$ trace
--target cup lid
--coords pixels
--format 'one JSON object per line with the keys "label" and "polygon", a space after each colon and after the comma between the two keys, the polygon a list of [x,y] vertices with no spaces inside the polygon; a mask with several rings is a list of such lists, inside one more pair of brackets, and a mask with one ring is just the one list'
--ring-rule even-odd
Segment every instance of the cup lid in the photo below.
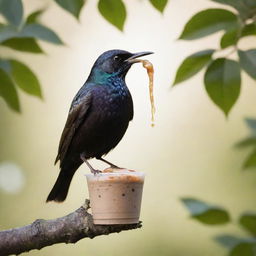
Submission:
{"label": "cup lid", "polygon": [[85,175],[87,178],[87,180],[117,180],[115,181],[121,180],[125,181],[127,179],[131,181],[132,181],[134,177],[134,182],[140,182],[144,181],[145,173],[127,169],[108,168],[97,174],[90,173]]}

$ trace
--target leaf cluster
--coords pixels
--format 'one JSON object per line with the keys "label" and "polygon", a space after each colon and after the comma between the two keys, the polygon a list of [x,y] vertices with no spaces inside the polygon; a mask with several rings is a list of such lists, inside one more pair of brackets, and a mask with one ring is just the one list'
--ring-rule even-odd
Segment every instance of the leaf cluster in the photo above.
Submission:
{"label": "leaf cluster", "polygon": [[[98,9],[101,15],[109,22],[121,31],[123,31],[126,18],[127,14],[126,7],[123,1],[121,0],[99,0],[98,3]],[[164,10],[168,2],[168,0],[150,0],[151,5],[160,12],[163,13]]]}
{"label": "leaf cluster", "polygon": [[248,118],[246,118],[245,121],[249,129],[251,134],[247,137],[238,142],[235,146],[240,149],[245,148],[249,148],[251,149],[251,153],[248,155],[243,164],[243,169],[255,169],[256,171],[256,119]]}
{"label": "leaf cluster", "polygon": [[[35,54],[44,53],[38,42],[41,40],[58,45],[63,44],[58,35],[50,28],[38,22],[39,17],[43,12],[43,10],[38,10],[32,13],[25,18],[24,15],[22,0],[0,0],[0,15],[4,17],[4,22],[0,24],[0,47],[7,47],[17,51],[27,52]],[[24,63],[15,59],[6,59],[0,57],[0,95],[11,109],[17,112],[21,111],[19,98],[17,90],[18,88],[30,95],[42,98],[42,93],[39,81],[33,71]]]}
{"label": "leaf cluster", "polygon": [[[256,48],[245,50],[239,48],[239,43],[244,37],[251,36],[256,37],[256,0],[211,0],[229,8],[230,9],[214,8],[203,10],[195,14],[186,24],[179,38],[180,39],[189,41],[203,38],[217,32],[222,31],[219,44],[219,49],[208,49],[202,50],[191,55],[184,59],[177,71],[173,85],[176,85],[196,75],[199,71],[204,70],[204,85],[207,93],[210,98],[224,113],[227,116],[238,99],[241,88],[241,71],[245,71],[250,77],[256,80]],[[225,55],[226,48],[230,48],[230,52]],[[230,59],[232,54],[236,54],[236,58]]]}
{"label": "leaf cluster", "polygon": [[[216,242],[229,249],[229,256],[256,256],[256,213],[246,212],[241,214],[238,220],[238,224],[244,231],[248,233],[249,237],[237,237],[229,234],[219,235],[214,238]],[[180,199],[189,211],[192,218],[198,221],[203,224],[213,226],[226,224],[231,222],[230,215],[227,210],[222,207],[214,205],[209,204],[200,200],[192,198],[185,198]]]}

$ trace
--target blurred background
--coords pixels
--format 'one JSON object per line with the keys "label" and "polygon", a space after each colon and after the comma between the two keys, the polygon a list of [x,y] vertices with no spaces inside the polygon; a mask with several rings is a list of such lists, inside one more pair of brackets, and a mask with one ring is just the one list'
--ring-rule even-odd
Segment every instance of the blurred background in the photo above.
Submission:
{"label": "blurred background", "polygon": [[[143,229],[89,239],[84,239],[75,244],[60,244],[51,246],[38,251],[30,251],[28,255],[89,255],[93,256],[114,255],[172,255],[177,256],[226,255],[226,251],[211,238],[221,233],[226,233],[243,236],[247,233],[234,224],[241,212],[248,210],[256,210],[255,196],[256,186],[254,171],[242,171],[242,164],[249,151],[235,149],[233,145],[249,133],[244,121],[244,117],[255,117],[255,98],[256,92],[255,81],[246,74],[242,73],[243,84],[239,99],[227,118],[209,98],[203,85],[203,72],[176,87],[171,87],[178,67],[185,57],[202,49],[219,47],[218,39],[221,32],[197,41],[183,41],[177,40],[189,18],[202,9],[223,7],[216,3],[204,0],[191,1],[187,0],[173,0],[168,2],[163,14],[156,10],[145,0],[125,1],[127,16],[123,33],[100,16],[96,1],[87,1],[81,12],[79,22],[75,18],[52,1],[23,0],[25,16],[33,11],[42,8],[47,9],[40,17],[41,23],[51,27],[64,42],[64,46],[58,46],[42,41],[38,42],[46,54],[35,54],[18,52],[6,47],[0,47],[1,58],[16,58],[29,66],[37,76],[41,84],[43,100],[28,95],[20,91],[21,114],[14,112],[0,98],[0,208],[0,230],[26,225],[39,218],[51,219],[66,215],[80,207],[88,196],[85,175],[90,170],[83,164],[72,181],[67,200],[63,204],[45,203],[46,198],[54,183],[59,172],[58,166],[53,166],[60,137],[72,99],[86,79],[95,60],[103,52],[110,49],[123,49],[131,52],[152,51],[156,54],[147,57],[155,66],[155,84],[154,91],[156,108],[155,127],[150,126],[150,107],[147,72],[140,64],[135,64],[125,78],[134,100],[135,116],[120,144],[105,158],[121,166],[145,172],[146,176],[141,215]],[[229,211],[232,220],[227,224],[215,227],[200,224],[189,217],[189,213],[180,200],[184,197],[193,197],[223,207]],[[249,37],[242,41],[244,49],[255,45],[255,38]],[[99,161],[91,160],[92,165],[98,168],[105,168]]]}

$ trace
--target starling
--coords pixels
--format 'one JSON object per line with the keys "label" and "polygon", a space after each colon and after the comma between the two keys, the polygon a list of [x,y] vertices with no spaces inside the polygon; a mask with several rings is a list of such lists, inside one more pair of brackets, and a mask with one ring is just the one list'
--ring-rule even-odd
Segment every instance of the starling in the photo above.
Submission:
{"label": "starling", "polygon": [[129,123],[133,117],[133,103],[131,95],[125,81],[125,76],[133,63],[140,62],[135,58],[151,54],[153,52],[140,52],[135,54],[122,50],[109,50],[100,55],[94,64],[88,78],[76,95],[72,102],[64,129],[61,136],[55,164],[60,160],[60,173],[46,201],[53,201],[60,202],[65,201],[72,178],[75,172],[84,161],[87,165],[93,174],[98,172],[89,164],[88,159],[94,158],[103,161],[113,167],[118,167],[101,157],[105,155],[117,145],[122,138],[127,129]]}

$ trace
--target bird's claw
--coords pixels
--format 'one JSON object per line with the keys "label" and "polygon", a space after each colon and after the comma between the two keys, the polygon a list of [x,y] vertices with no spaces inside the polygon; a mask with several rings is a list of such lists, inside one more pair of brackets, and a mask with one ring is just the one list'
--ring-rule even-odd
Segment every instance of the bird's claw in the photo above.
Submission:
{"label": "bird's claw", "polygon": [[96,175],[100,173],[101,173],[103,172],[99,170],[95,170],[95,169],[91,171],[94,175]]}

